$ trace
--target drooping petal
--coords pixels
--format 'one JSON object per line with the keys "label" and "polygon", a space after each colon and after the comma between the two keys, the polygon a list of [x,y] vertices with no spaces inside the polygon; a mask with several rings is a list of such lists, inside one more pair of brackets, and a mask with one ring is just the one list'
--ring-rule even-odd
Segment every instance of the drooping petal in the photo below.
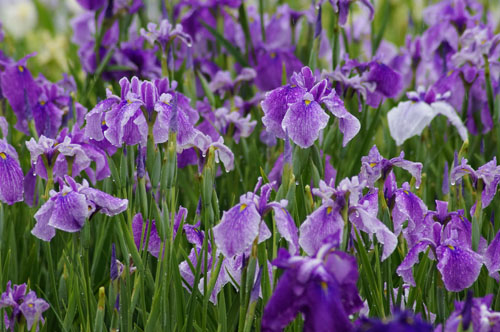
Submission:
{"label": "drooping petal", "polygon": [[344,105],[344,103],[336,93],[335,90],[332,90],[329,95],[321,99],[321,100],[332,114],[339,119],[339,130],[344,134],[343,143],[344,148],[350,140],[358,133],[361,127],[359,120],[354,116],[348,112]]}
{"label": "drooping petal", "polygon": [[244,253],[252,244],[255,239],[259,234],[261,219],[261,217],[254,204],[246,205],[248,204],[240,203],[229,210],[224,212],[220,223],[213,228],[214,238],[217,247],[224,255],[226,257],[230,258],[236,255]]}
{"label": "drooping petal", "polygon": [[388,122],[390,134],[398,146],[403,144],[405,140],[417,135],[420,135],[424,129],[429,125],[432,120],[436,115],[435,111],[425,102],[420,102],[406,101],[400,103],[394,108],[387,113]]}
{"label": "drooping petal", "polygon": [[446,102],[441,101],[437,101],[430,105],[436,114],[441,114],[448,118],[451,124],[456,127],[460,136],[463,141],[467,140],[468,136],[468,132],[462,121],[459,116],[455,110],[451,105]]}
{"label": "drooping petal", "polygon": [[87,201],[84,195],[74,191],[67,192],[62,192],[51,198],[54,200],[54,207],[48,225],[55,228],[68,232],[77,232],[83,227],[89,211]]}
{"label": "drooping petal", "polygon": [[484,262],[489,272],[489,275],[497,280],[500,280],[499,276],[498,271],[500,271],[500,233],[499,231],[493,240],[488,247],[484,255]]}
{"label": "drooping petal", "polygon": [[422,240],[421,242],[417,243],[414,247],[410,249],[407,255],[395,272],[402,277],[404,282],[409,284],[413,286],[417,286],[416,285],[412,272],[412,268],[419,260],[419,254],[427,249],[428,245],[434,245],[432,241],[428,240]]}
{"label": "drooping petal", "polygon": [[0,145],[0,201],[10,205],[23,200],[24,184],[23,186],[24,178],[23,173],[18,161],[6,151],[2,150]]}
{"label": "drooping petal", "polygon": [[299,244],[298,231],[294,221],[292,217],[288,211],[284,207],[273,206],[274,214],[274,219],[276,223],[277,228],[282,237],[286,239],[289,245],[289,251],[293,253],[298,253],[299,248]]}
{"label": "drooping petal", "polygon": [[320,207],[307,217],[304,223],[300,227],[300,232],[299,243],[303,250],[310,255],[314,255],[321,246],[324,240],[330,236],[334,236],[338,238],[339,242],[341,242],[344,223],[338,207],[331,200]]}
{"label": "drooping petal", "polygon": [[305,92],[303,88],[295,86],[286,85],[286,86],[278,88],[267,93],[266,94],[264,101],[262,101],[261,106],[265,115],[262,119],[262,121],[267,131],[280,138],[285,138],[285,132],[282,127],[282,123],[288,108],[289,104],[297,102],[301,99]]}
{"label": "drooping petal", "polygon": [[49,225],[49,221],[53,212],[54,206],[54,200],[50,199],[43,204],[34,216],[34,217],[37,222],[31,232],[35,236],[45,241],[50,241],[55,235],[55,228]]}
{"label": "drooping petal", "polygon": [[291,104],[283,119],[282,126],[283,130],[288,132],[289,138],[302,148],[306,148],[312,145],[319,135],[320,130],[326,127],[329,119],[328,116],[317,102],[311,99],[313,97],[309,94],[305,94],[304,100]]}
{"label": "drooping petal", "polygon": [[437,268],[441,273],[444,284],[447,290],[457,292],[469,287],[474,283],[479,275],[482,265],[482,256],[467,248],[450,244],[448,245],[442,245],[437,248],[438,261]]}
{"label": "drooping petal", "polygon": [[87,200],[95,204],[95,206],[100,208],[100,212],[105,214],[109,216],[113,216],[122,212],[126,210],[128,205],[128,200],[115,197],[99,190],[92,188],[89,187],[80,189],[80,193],[84,194]]}
{"label": "drooping petal", "polygon": [[397,237],[373,214],[362,208],[355,208],[351,214],[350,212],[349,218],[357,227],[360,230],[367,233],[376,235],[378,241],[384,245],[383,251],[381,259],[384,260],[394,251],[397,245]]}

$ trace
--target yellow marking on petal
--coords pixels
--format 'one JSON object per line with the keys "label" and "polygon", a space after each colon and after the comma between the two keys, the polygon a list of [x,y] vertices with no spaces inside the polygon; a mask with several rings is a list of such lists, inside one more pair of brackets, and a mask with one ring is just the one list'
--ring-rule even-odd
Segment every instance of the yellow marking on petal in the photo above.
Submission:
{"label": "yellow marking on petal", "polygon": [[8,159],[7,158],[6,154],[2,152],[0,154],[0,158],[2,158],[4,160]]}
{"label": "yellow marking on petal", "polygon": [[325,289],[325,292],[328,288],[328,286],[326,282],[322,281],[321,284],[321,285],[324,291]]}
{"label": "yellow marking on petal", "polygon": [[127,103],[130,104],[133,102],[131,100],[127,100]]}
{"label": "yellow marking on petal", "polygon": [[332,212],[333,208],[330,206],[328,207],[327,208],[327,214],[330,214]]}
{"label": "yellow marking on petal", "polygon": [[21,73],[24,72],[24,67],[22,66],[18,66],[18,69]]}
{"label": "yellow marking on petal", "polygon": [[270,56],[273,60],[276,56],[276,53],[275,52],[271,52],[270,55]]}
{"label": "yellow marking on petal", "polygon": [[247,206],[246,204],[242,204],[240,207],[240,210],[238,211],[242,212]]}
{"label": "yellow marking on petal", "polygon": [[289,87],[293,88],[297,87],[297,85],[293,84]]}
{"label": "yellow marking on petal", "polygon": [[452,250],[455,250],[455,247],[451,245],[448,245],[448,248]]}
{"label": "yellow marking on petal", "polygon": [[377,165],[377,163],[373,162],[372,162],[368,165],[373,168],[373,167]]}
{"label": "yellow marking on petal", "polygon": [[485,44],[487,40],[482,40],[481,43],[483,46]]}
{"label": "yellow marking on petal", "polygon": [[43,106],[47,103],[46,102],[42,100],[41,102],[40,100],[40,105]]}
{"label": "yellow marking on petal", "polygon": [[304,100],[305,105],[307,106],[312,102],[310,100]]}
{"label": "yellow marking on petal", "polygon": [[451,76],[453,74],[453,70],[450,70],[447,74],[447,76]]}
{"label": "yellow marking on petal", "polygon": [[101,123],[101,125],[106,125],[106,121],[104,119]]}
{"label": "yellow marking on petal", "polygon": [[29,303],[28,305],[31,309],[32,308],[34,307],[33,303]]}
{"label": "yellow marking on petal", "polygon": [[407,195],[409,195],[409,192],[406,190],[404,190],[404,193]]}
{"label": "yellow marking on petal", "polygon": [[61,195],[64,197],[69,194],[67,193],[69,192],[65,192]]}

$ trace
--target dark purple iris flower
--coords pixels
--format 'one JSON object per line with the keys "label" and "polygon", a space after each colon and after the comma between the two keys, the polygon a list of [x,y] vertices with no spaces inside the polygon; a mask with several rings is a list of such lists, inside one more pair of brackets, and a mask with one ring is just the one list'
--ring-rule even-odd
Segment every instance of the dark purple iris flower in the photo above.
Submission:
{"label": "dark purple iris flower", "polygon": [[79,232],[87,219],[97,212],[105,214],[109,216],[113,216],[126,210],[128,205],[128,200],[117,198],[99,190],[89,187],[85,179],[82,184],[76,183],[70,176],[64,176],[66,183],[60,183],[61,190],[58,192],[51,190],[49,199],[40,208],[34,216],[37,221],[36,225],[32,230],[32,234],[45,241],[49,241],[54,237],[56,228],[67,232]]}
{"label": "dark purple iris flower", "polygon": [[285,249],[280,249],[277,258],[273,261],[273,265],[285,270],[278,282],[273,294],[265,308],[262,320],[262,331],[281,331],[292,321],[299,312],[303,314],[304,320],[304,331],[351,331],[353,327],[348,316],[358,311],[362,306],[362,301],[359,296],[356,284],[358,277],[358,272],[355,258],[343,252],[335,250],[335,244],[325,242],[313,257],[291,256]]}
{"label": "dark purple iris flower", "polygon": [[106,4],[109,2],[106,0],[77,0],[78,3],[84,8],[91,11],[96,11],[102,8]]}
{"label": "dark purple iris flower", "polygon": [[41,314],[50,307],[46,301],[37,297],[35,291],[29,291],[26,295],[27,284],[15,285],[12,289],[11,285],[11,281],[9,281],[5,292],[1,294],[0,301],[0,309],[5,308],[11,308],[12,312],[9,316],[6,312],[5,315],[5,327],[13,332],[15,329],[16,322],[19,322],[23,316],[27,323],[27,328],[30,332],[35,324],[35,330],[38,331],[38,322],[41,321],[44,325],[44,320]]}
{"label": "dark purple iris flower", "polygon": [[362,317],[356,322],[357,327],[355,331],[358,332],[430,332],[434,331],[432,324],[424,321],[419,315],[415,315],[407,311],[402,312],[396,312],[389,321],[382,320],[375,318]]}
{"label": "dark purple iris flower", "polygon": [[[349,60],[341,67],[337,68],[331,73],[325,75],[338,84],[336,86],[336,92],[342,95],[350,88],[357,92],[358,98],[362,97],[369,106],[376,108],[381,104],[384,98],[396,98],[402,89],[402,79],[400,74],[388,66],[375,60],[365,63],[361,63],[356,60]],[[359,108],[361,111],[361,99],[359,102]]]}
{"label": "dark purple iris flower", "polygon": [[344,147],[359,131],[360,127],[359,120],[347,111],[343,102],[335,92],[327,88],[328,82],[326,78],[318,83],[309,67],[303,67],[300,73],[294,73],[290,80],[291,84],[278,88],[267,93],[265,98],[261,105],[265,115],[262,120],[268,131],[281,138],[285,138],[285,131],[288,130],[289,138],[302,148],[310,147],[318,137],[321,130],[326,127],[329,117],[322,108],[321,104],[325,105],[330,112],[339,119],[339,129],[344,135],[343,143]]}
{"label": "dark purple iris flower", "polygon": [[2,94],[7,99],[17,118],[16,129],[28,134],[28,122],[33,118],[32,109],[37,103],[40,92],[39,88],[32,76],[26,65],[28,59],[36,54],[33,53],[26,56],[17,62],[7,61],[0,61],[0,79]]}
{"label": "dark purple iris flower", "polygon": [[[218,249],[228,258],[234,257],[235,255],[248,254],[254,241],[258,237],[259,242],[266,241],[272,234],[263,220],[263,216],[268,212],[274,210],[274,218],[278,231],[287,240],[291,252],[298,252],[298,240],[297,229],[293,220],[289,212],[285,209],[288,202],[285,200],[278,202],[269,202],[271,192],[273,184],[266,184],[261,187],[262,181],[260,177],[254,192],[249,192],[240,197],[240,203],[233,207],[229,210],[224,212],[220,223],[213,228],[214,239]],[[261,196],[256,195],[256,191],[261,188]]]}

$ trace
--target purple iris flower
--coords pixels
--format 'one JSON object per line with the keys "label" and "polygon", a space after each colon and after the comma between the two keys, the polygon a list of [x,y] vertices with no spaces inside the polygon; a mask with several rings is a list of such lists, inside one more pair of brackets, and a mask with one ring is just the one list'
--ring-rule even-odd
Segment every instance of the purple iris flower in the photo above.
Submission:
{"label": "purple iris flower", "polygon": [[78,232],[83,226],[87,218],[98,212],[111,216],[118,214],[126,210],[128,205],[128,200],[117,198],[99,190],[89,187],[85,179],[82,184],[76,183],[70,176],[64,177],[66,183],[60,183],[61,190],[58,192],[51,190],[49,200],[43,204],[34,216],[37,221],[36,225],[32,230],[32,234],[45,241],[49,241],[54,237],[56,228],[68,232]]}
{"label": "purple iris flower", "polygon": [[339,119],[339,129],[344,134],[343,147],[357,134],[360,128],[359,120],[348,112],[344,106],[343,102],[335,92],[327,88],[327,80],[325,79],[317,83],[310,68],[304,66],[300,73],[294,73],[290,79],[291,84],[278,88],[267,93],[265,98],[261,105],[265,115],[262,120],[268,131],[274,133],[277,137],[284,138],[287,129],[290,138],[298,145],[303,148],[311,146],[318,137],[321,130],[326,127],[329,117],[322,108],[321,104],[325,105],[329,111]]}
{"label": "purple iris flower", "polygon": [[476,281],[483,264],[483,257],[471,249],[471,224],[463,215],[463,211],[447,213],[447,202],[436,201],[437,211],[429,211],[425,217],[424,224],[420,230],[419,240],[409,251],[407,255],[401,264],[397,269],[397,273],[402,276],[404,281],[415,287],[415,282],[412,275],[412,268],[419,260],[418,255],[430,247],[432,251],[429,257],[437,260],[437,268],[440,272],[445,286],[447,290],[457,292],[469,287]]}
{"label": "purple iris flower", "polygon": [[53,139],[41,136],[37,143],[33,137],[25,143],[31,155],[31,162],[37,175],[45,179],[48,179],[48,168],[52,170],[55,176],[62,178],[67,174],[69,165],[72,165],[71,174],[73,176],[77,176],[81,171],[90,167],[91,160],[79,144],[72,144],[70,136],[65,136],[63,141],[60,143]]}
{"label": "purple iris flower", "polygon": [[[24,188],[23,184],[24,180],[24,175],[20,165],[18,155],[14,147],[7,143],[6,139],[0,139],[0,201],[11,205],[16,202],[23,201],[23,196]],[[6,130],[2,132],[6,135]]]}
{"label": "purple iris flower", "polygon": [[444,101],[451,94],[448,92],[443,95],[437,94],[431,89],[425,91],[424,87],[420,87],[417,92],[408,92],[407,95],[410,100],[400,103],[394,108],[389,111],[387,115],[390,133],[395,140],[397,145],[402,145],[405,140],[416,135],[421,135],[422,131],[426,128],[437,115],[444,115],[458,130],[459,134],[464,142],[468,137],[467,130],[459,116],[453,107],[448,102]]}
{"label": "purple iris flower", "polygon": [[38,101],[38,97],[40,92],[38,87],[30,72],[26,66],[27,60],[36,54],[34,53],[28,55],[16,62],[9,61],[7,62],[0,60],[0,79],[2,94],[8,101],[17,117],[16,129],[28,134],[28,122],[33,118],[32,109]]}
{"label": "purple iris flower", "polygon": [[157,24],[150,22],[147,26],[147,30],[141,28],[140,32],[143,37],[153,46],[156,41],[160,44],[163,50],[166,50],[167,45],[176,38],[178,38],[185,44],[189,47],[191,46],[193,42],[191,36],[183,31],[182,25],[176,23],[175,28],[166,18],[160,22],[160,26],[158,28]]}
{"label": "purple iris flower", "polygon": [[[160,252],[161,246],[161,240],[157,231],[156,224],[155,220],[148,221],[143,234],[143,229],[144,221],[141,213],[137,213],[133,218],[132,223],[132,229],[135,243],[137,248],[140,249],[141,245],[141,234],[143,235],[142,240],[143,248],[145,248],[148,234],[149,233],[148,251],[155,257],[158,258]],[[175,238],[179,227],[182,220],[186,220],[188,211],[185,207],[180,206],[179,211],[175,214],[173,228],[173,238]],[[152,229],[149,231],[149,227]]]}
{"label": "purple iris flower", "polygon": [[419,314],[415,315],[408,311],[404,311],[402,312],[396,312],[389,321],[385,321],[375,318],[362,317],[356,322],[357,327],[356,332],[385,332],[390,331],[413,332],[430,332],[434,331],[433,326],[421,318]]}
{"label": "purple iris flower", "polygon": [[497,190],[498,185],[500,181],[500,166],[497,166],[496,156],[492,160],[475,170],[471,166],[467,164],[467,159],[462,158],[460,165],[456,165],[450,172],[450,180],[452,185],[456,185],[454,184],[465,175],[470,175],[475,186],[477,186],[480,179],[483,184],[483,190],[481,195],[482,209],[486,208],[492,201]]}
{"label": "purple iris flower", "polygon": [[360,175],[360,179],[366,180],[368,187],[374,187],[376,181],[381,178],[384,181],[394,166],[402,168],[408,171],[416,180],[416,187],[418,188],[421,183],[421,173],[423,165],[418,162],[412,162],[404,159],[404,152],[402,151],[399,157],[396,157],[389,160],[381,156],[376,146],[374,145],[367,156],[362,157],[361,161],[362,163]]}
{"label": "purple iris flower", "polygon": [[299,312],[303,314],[304,320],[304,331],[351,331],[353,327],[348,316],[358,311],[362,306],[362,302],[359,296],[356,284],[358,277],[358,272],[355,258],[343,252],[335,250],[335,243],[324,243],[313,257],[291,256],[285,249],[280,249],[277,258],[273,261],[273,265],[285,270],[278,282],[273,294],[265,308],[262,320],[262,331],[281,331],[292,321]]}
{"label": "purple iris flower", "polygon": [[[346,63],[341,67],[336,69],[331,73],[326,74],[327,77],[338,83],[336,86],[336,92],[342,95],[350,88],[357,92],[358,98],[362,97],[369,106],[376,108],[380,105],[384,98],[394,98],[399,95],[402,88],[402,79],[400,74],[384,64],[374,60],[366,63],[361,63],[356,60],[351,60],[347,59]],[[361,99],[358,104],[361,111]]]}
{"label": "purple iris flower", "polygon": [[332,184],[328,185],[321,179],[319,188],[314,188],[313,193],[322,198],[322,205],[305,219],[307,220],[301,225],[299,243],[302,248],[309,254],[314,253],[322,244],[326,240],[333,238],[340,243],[343,236],[345,222],[342,216],[342,210],[347,209],[349,219],[358,229],[371,235],[375,235],[378,241],[384,245],[382,260],[386,259],[395,249],[397,244],[397,237],[377,218],[378,208],[378,189],[373,189],[365,195],[363,195],[363,190],[366,186],[366,181],[360,181],[358,177],[353,177],[352,179],[344,178],[335,189]]}
{"label": "purple iris flower", "polygon": [[444,327],[440,325],[436,328],[437,331],[450,332],[454,332],[458,331],[459,326],[462,325],[461,330],[466,330],[471,326],[473,331],[492,332],[500,330],[500,313],[490,309],[494,295],[490,294],[482,298],[469,298],[464,302],[455,301],[455,309],[451,314],[444,325]]}
{"label": "purple iris flower", "polygon": [[[110,176],[111,174],[109,167],[106,151],[99,147],[94,141],[90,141],[85,135],[83,129],[79,129],[75,126],[70,134],[68,128],[64,128],[59,134],[57,139],[59,144],[64,143],[66,137],[70,137],[70,145],[74,145],[77,150],[81,149],[91,162],[95,163],[95,170],[91,166],[85,167],[88,163],[84,159],[80,160],[74,159],[73,164],[72,176],[75,177],[80,173],[80,170],[84,170],[92,184],[96,184],[96,181],[100,181]],[[56,174],[62,177],[64,172],[59,171],[56,165]],[[62,171],[68,168],[63,166]]]}
{"label": "purple iris flower", "polygon": [[[298,242],[297,229],[293,220],[289,212],[285,209],[288,202],[285,200],[278,202],[269,202],[269,200],[273,184],[266,184],[261,187],[262,180],[260,177],[254,192],[249,192],[240,197],[240,203],[233,207],[229,210],[224,212],[220,223],[213,228],[214,239],[218,249],[223,253],[225,257],[229,258],[249,252],[254,241],[258,237],[258,242],[263,242],[271,236],[270,231],[263,220],[263,216],[268,212],[274,210],[274,218],[278,230],[282,237],[286,239],[292,252],[298,252]],[[256,191],[260,188],[260,196],[256,195]]]}
{"label": "purple iris flower", "polygon": [[15,329],[15,325],[23,316],[26,320],[28,330],[31,330],[34,325],[36,326],[36,331],[38,331],[38,322],[41,321],[44,325],[44,320],[41,314],[50,307],[46,301],[37,297],[35,291],[29,291],[26,295],[27,284],[15,285],[12,289],[11,285],[11,281],[9,281],[5,292],[1,294],[0,301],[0,308],[11,308],[12,312],[9,316],[5,312],[5,327],[13,332]]}

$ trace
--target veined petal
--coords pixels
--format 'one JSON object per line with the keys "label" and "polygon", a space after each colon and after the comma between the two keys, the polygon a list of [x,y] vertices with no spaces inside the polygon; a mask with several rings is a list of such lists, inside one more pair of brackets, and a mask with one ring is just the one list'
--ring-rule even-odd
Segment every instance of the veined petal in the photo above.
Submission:
{"label": "veined petal", "polygon": [[358,227],[358,229],[367,233],[376,235],[378,241],[384,245],[382,257],[381,256],[382,261],[386,259],[395,249],[397,245],[397,237],[379,220],[378,220],[376,216],[362,208],[357,207],[352,213],[351,212],[349,217],[352,222]]}
{"label": "veined petal", "polygon": [[303,148],[306,148],[312,145],[319,135],[320,130],[326,127],[329,117],[315,100],[305,99],[304,100],[291,104],[283,119],[282,126],[284,131],[288,130],[289,137],[298,145]]}
{"label": "veined petal", "polygon": [[302,248],[307,254],[312,255],[321,247],[323,241],[330,236],[334,236],[338,237],[340,243],[342,236],[344,226],[344,222],[338,210],[338,207],[334,206],[334,202],[330,200],[329,202],[321,206],[306,218],[305,222],[300,227],[300,232],[299,243]]}
{"label": "veined petal", "polygon": [[459,134],[463,141],[467,140],[468,136],[467,130],[462,121],[455,110],[451,105],[446,102],[441,101],[437,101],[430,105],[436,114],[441,114],[447,117],[451,124],[457,128]]}
{"label": "veined petal", "polygon": [[213,228],[215,242],[218,248],[224,255],[226,257],[230,258],[236,255],[244,253],[252,244],[255,239],[259,234],[261,219],[261,217],[254,204],[247,205],[240,203],[224,213],[220,223]]}
{"label": "veined petal", "polygon": [[429,240],[423,240],[417,244],[412,248],[409,251],[407,255],[395,272],[402,277],[404,282],[409,284],[413,286],[417,286],[416,285],[412,272],[412,268],[419,260],[419,254],[427,249],[428,245],[435,245]]}
{"label": "veined petal", "polygon": [[50,199],[43,204],[34,216],[34,217],[37,222],[31,232],[35,236],[45,241],[50,241],[55,235],[55,228],[48,224],[54,209],[54,200]]}
{"label": "veined petal", "polygon": [[343,143],[344,148],[350,140],[359,132],[361,126],[359,120],[354,116],[348,112],[344,105],[344,103],[336,93],[333,89],[329,95],[321,99],[321,100],[332,114],[339,119],[339,130],[344,134]]}
{"label": "veined petal", "polygon": [[493,240],[488,247],[484,256],[484,262],[489,272],[489,275],[497,280],[500,280],[498,272],[500,269],[500,233],[499,231]]}
{"label": "veined petal", "polygon": [[299,248],[298,230],[292,217],[288,211],[284,208],[276,206],[273,206],[274,214],[274,219],[276,223],[277,228],[280,234],[287,240],[289,247],[289,251],[294,254],[298,254]]}
{"label": "veined petal", "polygon": [[438,261],[437,268],[441,273],[443,281],[447,290],[457,292],[469,287],[477,280],[483,263],[482,260],[482,256],[471,250],[465,247],[461,247],[452,245],[442,245],[437,248]]}
{"label": "veined petal", "polygon": [[397,145],[402,145],[405,140],[416,135],[420,135],[425,127],[427,127],[436,115],[436,113],[431,106],[424,102],[405,101],[400,103],[394,108],[390,110],[387,114],[389,128],[391,135],[395,140]]}
{"label": "veined petal", "polygon": [[10,205],[23,200],[24,184],[24,176],[21,168],[18,161],[14,158],[6,151],[5,152],[0,149],[0,201],[4,202]]}
{"label": "veined petal", "polygon": [[297,102],[301,99],[305,92],[305,91],[302,87],[286,85],[266,93],[265,99],[261,102],[261,106],[265,115],[262,119],[262,121],[267,131],[272,133],[280,138],[285,138],[285,132],[282,127],[282,122],[287,112],[288,104]]}
{"label": "veined petal", "polygon": [[77,232],[83,227],[89,211],[87,201],[84,195],[74,191],[60,193],[53,197],[54,203],[54,207],[48,225],[67,232]]}
{"label": "veined petal", "polygon": [[87,200],[93,203],[100,208],[100,212],[105,214],[109,216],[113,216],[122,212],[126,210],[128,205],[128,200],[115,197],[99,190],[92,188],[88,187],[80,189],[80,193],[84,194]]}

